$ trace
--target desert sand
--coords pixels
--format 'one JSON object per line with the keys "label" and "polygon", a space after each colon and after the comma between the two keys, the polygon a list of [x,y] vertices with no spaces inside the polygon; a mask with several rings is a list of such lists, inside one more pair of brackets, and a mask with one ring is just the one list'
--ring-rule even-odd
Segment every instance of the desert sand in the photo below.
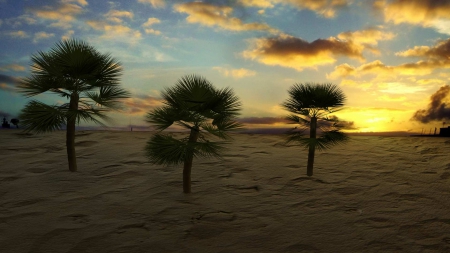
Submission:
{"label": "desert sand", "polygon": [[182,166],[165,167],[148,163],[143,151],[151,132],[82,131],[76,133],[78,172],[69,173],[65,148],[65,131],[36,135],[21,135],[19,130],[0,130],[0,253],[101,252],[450,252],[450,138],[381,137],[367,136],[352,137],[348,143],[316,154],[314,175],[311,179],[306,176],[307,151],[295,146],[283,147],[281,135],[236,134],[222,160],[194,160],[192,179],[192,194],[182,194]]}

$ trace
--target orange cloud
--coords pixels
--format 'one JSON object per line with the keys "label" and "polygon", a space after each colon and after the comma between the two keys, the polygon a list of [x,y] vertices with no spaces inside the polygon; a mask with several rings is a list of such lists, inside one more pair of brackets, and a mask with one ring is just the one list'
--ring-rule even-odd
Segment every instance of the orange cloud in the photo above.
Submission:
{"label": "orange cloud", "polygon": [[21,39],[26,38],[30,36],[24,31],[18,30],[20,31],[14,31],[6,33],[8,35],[14,38],[23,38]]}
{"label": "orange cloud", "polygon": [[54,33],[38,32],[36,33],[35,34],[33,40],[34,43],[36,43],[41,40],[46,39],[53,37],[54,37],[55,34]]}
{"label": "orange cloud", "polygon": [[338,9],[346,6],[350,3],[349,2],[348,0],[278,0],[277,2],[290,4],[300,9],[307,9],[313,11],[322,16],[327,18],[331,18],[335,17],[337,8]]}
{"label": "orange cloud", "polygon": [[356,47],[351,43],[344,42],[340,41],[335,38],[319,39],[312,42],[309,42],[302,39],[286,35],[281,35],[277,37],[257,39],[253,40],[252,48],[243,52],[242,55],[246,58],[259,61],[264,64],[273,66],[277,65],[297,69],[295,70],[301,71],[305,68],[314,68],[318,66],[331,64],[335,62],[337,56],[343,55],[354,58],[363,59],[360,48]]}
{"label": "orange cloud", "polygon": [[51,6],[47,5],[40,8],[36,8],[30,9],[30,12],[34,14],[38,18],[57,21],[51,25],[53,26],[64,28],[70,28],[72,21],[76,20],[76,16],[83,12],[82,6],[86,6],[87,2],[84,0],[61,0],[57,5]]}
{"label": "orange cloud", "polygon": [[327,75],[327,78],[331,79],[344,78],[350,76],[359,76],[367,74],[384,75],[391,75],[396,74],[400,75],[421,76],[431,74],[435,69],[450,68],[450,39],[449,39],[438,42],[433,47],[427,46],[417,46],[408,50],[396,53],[397,56],[408,57],[418,57],[424,59],[416,62],[402,64],[395,66],[388,66],[378,60],[356,67],[351,66],[348,64],[343,64],[336,66],[333,72]]}
{"label": "orange cloud", "polygon": [[218,71],[223,75],[227,77],[230,76],[234,78],[242,78],[256,75],[256,72],[254,71],[243,68],[237,69],[231,69],[220,67],[213,67],[213,69]]}
{"label": "orange cloud", "polygon": [[150,27],[155,24],[161,23],[161,21],[157,18],[148,18],[148,19],[142,26],[147,34],[151,34],[160,35],[161,33],[160,31],[156,30],[155,30],[151,28]]}
{"label": "orange cloud", "polygon": [[385,21],[397,24],[402,23],[408,23],[428,27],[433,26],[437,26],[440,21],[450,19],[450,2],[442,0],[408,0],[410,1],[402,0],[379,0],[374,2],[375,7],[383,12],[384,14]]}
{"label": "orange cloud", "polygon": [[151,4],[153,8],[161,8],[165,7],[165,0],[138,0],[139,4],[140,3],[146,4],[145,3]]}
{"label": "orange cloud", "polygon": [[3,71],[24,71],[27,69],[24,66],[16,64],[10,64],[6,65],[0,66],[0,70]]}
{"label": "orange cloud", "polygon": [[128,114],[137,115],[144,115],[150,111],[152,109],[163,105],[163,103],[164,99],[155,97],[148,95],[136,95],[131,98],[129,98],[122,100],[125,108],[125,110]]}
{"label": "orange cloud", "polygon": [[379,41],[388,40],[394,39],[395,35],[390,32],[385,32],[377,28],[369,28],[367,29],[353,32],[349,31],[341,33],[337,36],[340,40],[351,41],[356,44],[360,45],[369,50],[375,53],[380,52],[374,47],[377,46]]}
{"label": "orange cloud", "polygon": [[328,18],[334,18],[338,9],[349,5],[350,1],[348,0],[240,0],[237,2],[243,5],[249,7],[266,8],[273,8],[275,4],[282,4],[289,5],[295,7],[300,10],[305,9],[310,10],[322,16]]}
{"label": "orange cloud", "polygon": [[376,28],[370,28],[364,30],[351,32],[351,31],[338,34],[337,37],[330,37],[326,39],[319,39],[309,42],[299,38],[283,34],[277,37],[256,39],[252,41],[251,48],[241,54],[246,58],[256,60],[264,64],[275,66],[275,65],[292,68],[301,71],[306,68],[315,68],[318,66],[328,65],[334,63],[338,57],[344,56],[364,61],[363,51],[368,50],[373,52],[377,50],[376,46],[380,40],[389,40],[395,36],[391,33],[384,32]]}
{"label": "orange cloud", "polygon": [[94,21],[93,20],[85,22],[95,30],[103,31],[105,33],[101,36],[104,38],[109,39],[113,38],[117,39],[118,37],[131,39],[131,42],[135,42],[138,39],[140,39],[142,34],[138,31],[136,31],[127,26],[121,25],[112,25],[102,21]]}
{"label": "orange cloud", "polygon": [[0,83],[0,90],[8,92],[16,92],[16,90],[14,86],[4,83]]}
{"label": "orange cloud", "polygon": [[449,39],[438,42],[435,46],[431,47],[427,46],[417,46],[412,49],[396,53],[397,56],[410,57],[418,57],[431,59],[442,60],[450,61],[450,39]]}
{"label": "orange cloud", "polygon": [[240,0],[237,2],[245,6],[251,7],[266,8],[271,8],[275,6],[273,5],[275,1],[273,0]]}
{"label": "orange cloud", "polygon": [[109,21],[117,23],[121,23],[123,22],[123,18],[133,19],[134,15],[133,13],[128,11],[110,10],[109,12],[104,15]]}
{"label": "orange cloud", "polygon": [[243,23],[241,19],[231,16],[234,8],[227,6],[219,6],[211,4],[200,2],[190,2],[188,3],[178,4],[174,6],[175,11],[188,14],[188,17],[186,18],[187,22],[192,23],[199,23],[199,24],[211,27],[216,26],[226,30],[237,31],[242,31],[257,30],[268,31],[274,33],[279,32],[273,28],[266,24],[260,23]]}
{"label": "orange cloud", "polygon": [[421,76],[431,74],[435,69],[440,68],[450,68],[450,61],[438,61],[434,60],[428,61],[420,61],[413,63],[407,63],[395,66],[390,66],[386,65],[380,61],[378,60],[362,65],[358,67],[354,67],[347,64],[343,64],[336,66],[334,72],[327,74],[327,78],[332,79],[342,78],[350,76],[360,76],[369,74],[378,75],[383,75],[385,76],[397,74],[400,75]]}

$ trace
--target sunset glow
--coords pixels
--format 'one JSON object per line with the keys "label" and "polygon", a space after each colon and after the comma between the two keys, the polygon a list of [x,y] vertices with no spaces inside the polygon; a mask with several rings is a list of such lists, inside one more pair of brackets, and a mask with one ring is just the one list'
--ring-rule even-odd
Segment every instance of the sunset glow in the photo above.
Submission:
{"label": "sunset glow", "polygon": [[[424,129],[446,126],[442,122],[450,122],[450,91],[449,87],[450,75],[450,1],[432,0],[401,1],[397,0],[358,1],[342,0],[338,1],[286,0],[185,1],[153,0],[109,1],[70,0],[23,1],[1,0],[0,32],[2,47],[0,54],[0,117],[15,118],[28,100],[14,90],[19,78],[30,75],[30,56],[40,50],[46,51],[61,39],[75,38],[85,40],[101,52],[109,53],[123,64],[122,86],[132,93],[132,97],[125,100],[123,111],[110,114],[115,120],[112,127],[148,127],[144,120],[147,112],[163,103],[159,91],[171,86],[182,76],[188,74],[200,74],[219,87],[232,87],[244,105],[241,117],[247,128],[272,127],[290,127],[283,119],[287,114],[279,105],[288,97],[287,91],[294,83],[333,83],[339,85],[347,96],[346,108],[335,115],[347,125],[345,130],[351,132],[372,132],[399,131],[420,132]],[[47,103],[66,103],[63,98],[45,93],[37,98]]]}

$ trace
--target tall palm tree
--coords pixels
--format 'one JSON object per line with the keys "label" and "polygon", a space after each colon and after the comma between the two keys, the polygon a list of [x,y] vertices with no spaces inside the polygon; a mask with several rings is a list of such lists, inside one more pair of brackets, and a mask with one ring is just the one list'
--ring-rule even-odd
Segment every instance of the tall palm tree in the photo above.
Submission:
{"label": "tall palm tree", "polygon": [[[209,141],[204,137],[213,136],[223,140],[228,140],[232,138],[226,132],[233,130],[239,129],[242,125],[235,121],[240,109],[241,105],[238,98],[230,88],[215,89],[210,82],[201,76],[193,75],[189,75],[181,78],[174,87],[165,89],[161,94],[165,101],[163,106],[155,109],[147,114],[147,122],[153,124],[159,132],[152,136],[146,146],[146,154],[151,162],[155,164],[174,165],[184,163],[183,176],[183,193],[191,193],[191,170],[194,157],[215,157],[220,158],[226,141]],[[170,135],[159,133],[171,125],[175,124],[190,131],[189,137],[180,139],[176,139]]]}
{"label": "tall palm tree", "polygon": [[[336,117],[328,117],[330,114],[342,109],[346,98],[343,92],[338,86],[331,84],[321,84],[307,83],[303,84],[296,84],[288,91],[289,97],[282,105],[283,108],[292,113],[286,119],[291,122],[301,126],[288,132],[287,143],[296,142],[308,149],[307,175],[312,177],[315,152],[316,148],[320,150],[326,149],[332,146],[348,140],[348,137],[343,133],[339,131],[341,127]],[[304,136],[304,132],[309,128],[309,138]],[[317,128],[321,129],[321,135],[317,137]]]}
{"label": "tall palm tree", "polygon": [[81,120],[88,121],[103,125],[102,120],[109,120],[104,112],[121,107],[118,99],[129,97],[129,93],[118,86],[122,72],[121,64],[108,54],[102,54],[93,47],[82,41],[72,39],[59,42],[48,52],[39,52],[31,56],[31,76],[21,80],[18,90],[28,98],[46,92],[51,92],[69,100],[68,102],[61,105],[50,105],[34,100],[30,101],[21,112],[20,118],[25,130],[38,133],[59,130],[66,124],[66,146],[70,171],[77,171],[75,148],[75,127]]}

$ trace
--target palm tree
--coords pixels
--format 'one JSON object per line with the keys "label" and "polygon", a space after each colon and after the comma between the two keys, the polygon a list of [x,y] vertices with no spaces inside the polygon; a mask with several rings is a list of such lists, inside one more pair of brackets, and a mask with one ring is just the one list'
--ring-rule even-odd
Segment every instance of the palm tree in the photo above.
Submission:
{"label": "palm tree", "polygon": [[[211,136],[215,136],[223,140],[228,140],[232,138],[226,132],[233,130],[239,129],[242,125],[235,121],[240,109],[241,105],[238,98],[230,88],[215,89],[210,82],[201,76],[193,75],[189,75],[181,78],[173,88],[167,88],[161,93],[165,101],[163,106],[155,109],[147,114],[147,122],[153,124],[159,132],[152,136],[146,146],[146,154],[150,161],[155,164],[174,165],[184,163],[183,176],[183,193],[191,193],[191,170],[194,157],[215,157],[220,158],[226,141],[209,141],[204,137]],[[180,139],[176,139],[170,135],[159,133],[173,124],[175,124],[190,131],[189,137]]]}
{"label": "palm tree", "polygon": [[[338,122],[337,117],[328,117],[330,114],[342,109],[346,97],[342,91],[338,86],[331,84],[319,84],[307,83],[303,84],[296,84],[288,91],[289,97],[282,105],[282,107],[292,113],[286,119],[291,122],[301,126],[288,132],[287,143],[295,141],[309,150],[308,154],[307,171],[307,176],[313,176],[313,171],[314,157],[316,148],[319,150],[324,150],[336,144],[347,141],[348,137],[343,133],[339,131],[341,127]],[[305,137],[303,133],[309,128],[309,138]],[[317,128],[321,129],[321,136],[317,137]]]}
{"label": "palm tree", "polygon": [[82,41],[72,39],[59,42],[47,53],[40,51],[31,57],[31,76],[21,80],[18,90],[27,97],[31,97],[46,92],[54,93],[69,100],[68,102],[61,105],[50,105],[34,100],[30,101],[21,112],[20,118],[26,130],[38,133],[59,130],[66,124],[66,146],[70,171],[77,171],[75,148],[75,127],[81,120],[88,121],[103,125],[102,120],[109,120],[104,113],[110,110],[121,108],[118,99],[129,97],[129,93],[118,86],[122,70],[120,63],[108,54],[102,54],[93,47]]}

